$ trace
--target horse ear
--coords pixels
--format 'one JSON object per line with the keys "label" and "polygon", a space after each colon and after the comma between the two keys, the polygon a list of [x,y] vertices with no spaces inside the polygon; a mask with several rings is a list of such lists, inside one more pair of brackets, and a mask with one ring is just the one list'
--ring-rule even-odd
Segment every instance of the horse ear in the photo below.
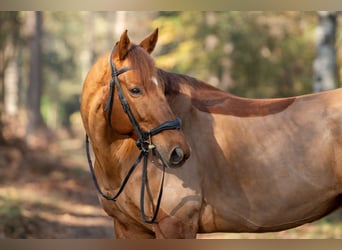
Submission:
{"label": "horse ear", "polygon": [[131,48],[131,43],[129,38],[128,37],[127,32],[129,31],[125,30],[122,34],[119,41],[117,46],[118,46],[119,59],[122,60],[124,60],[126,57],[130,48]]}
{"label": "horse ear", "polygon": [[154,30],[153,33],[152,33],[141,42],[140,45],[142,47],[149,53],[151,53],[154,49],[158,39],[158,28]]}

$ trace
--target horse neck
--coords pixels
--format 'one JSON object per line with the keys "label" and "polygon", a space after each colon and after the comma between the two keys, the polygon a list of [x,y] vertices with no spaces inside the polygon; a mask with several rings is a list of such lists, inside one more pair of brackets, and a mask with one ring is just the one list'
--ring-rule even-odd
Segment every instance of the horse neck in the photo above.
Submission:
{"label": "horse neck", "polygon": [[103,131],[102,134],[98,134],[93,144],[97,146],[93,149],[97,157],[95,165],[95,171],[100,183],[105,189],[109,190],[113,190],[117,189],[128,170],[130,163],[137,157],[138,151],[135,145],[135,141],[131,138],[127,136],[120,135],[112,131],[108,124],[103,124],[102,129],[98,129],[97,131]]}
{"label": "horse neck", "polygon": [[214,87],[204,82],[188,76],[164,72],[163,74],[166,88],[166,94],[171,96],[170,99],[183,97],[184,102],[185,104],[188,99],[190,102],[189,106],[208,114],[209,115],[226,115],[238,117],[248,117],[265,116],[278,113],[288,108],[298,97],[266,99],[253,99],[238,97]]}

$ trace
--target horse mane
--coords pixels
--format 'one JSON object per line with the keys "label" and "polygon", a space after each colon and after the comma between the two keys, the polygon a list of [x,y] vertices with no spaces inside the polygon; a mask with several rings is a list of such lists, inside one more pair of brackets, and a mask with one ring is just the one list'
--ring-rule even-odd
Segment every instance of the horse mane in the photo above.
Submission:
{"label": "horse mane", "polygon": [[288,108],[296,99],[296,97],[267,99],[254,99],[244,98],[236,96],[214,87],[204,82],[190,76],[168,72],[158,69],[159,78],[161,77],[165,86],[165,94],[169,96],[173,96],[181,94],[184,94],[182,89],[187,89],[192,105],[199,110],[204,112],[242,117],[267,116],[281,112]]}

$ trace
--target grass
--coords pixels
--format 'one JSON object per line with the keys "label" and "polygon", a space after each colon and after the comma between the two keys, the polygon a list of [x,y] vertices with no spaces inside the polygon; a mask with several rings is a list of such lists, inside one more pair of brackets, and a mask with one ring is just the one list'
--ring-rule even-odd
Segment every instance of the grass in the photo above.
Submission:
{"label": "grass", "polygon": [[22,222],[23,218],[20,200],[14,199],[9,196],[5,196],[1,195],[0,198],[0,238],[2,238],[9,235],[20,235],[23,231],[19,229]]}
{"label": "grass", "polygon": [[0,225],[4,225],[10,222],[12,222],[18,219],[22,216],[22,213],[20,203],[19,201],[11,199],[10,198],[1,196],[0,199]]}

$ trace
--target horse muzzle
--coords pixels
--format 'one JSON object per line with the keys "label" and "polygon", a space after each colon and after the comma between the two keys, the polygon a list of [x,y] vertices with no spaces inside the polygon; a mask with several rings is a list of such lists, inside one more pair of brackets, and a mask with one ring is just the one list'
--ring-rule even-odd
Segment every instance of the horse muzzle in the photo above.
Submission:
{"label": "horse muzzle", "polygon": [[[158,140],[157,135],[164,131],[172,134],[165,135],[164,132],[162,137],[164,140],[155,145],[165,145],[165,142],[170,141],[167,143],[172,150],[167,149],[168,146],[160,146],[155,148],[160,149],[160,154],[158,153],[165,165],[171,168],[177,168],[183,165],[183,164],[190,156],[190,149],[187,143],[184,138],[184,133],[179,134],[182,123],[180,118],[176,118],[175,120],[165,122],[161,124],[147,133],[144,133],[143,136],[144,138],[148,138],[152,144],[153,135]],[[172,147],[172,144],[177,145]],[[175,131],[178,135],[174,134]]]}

